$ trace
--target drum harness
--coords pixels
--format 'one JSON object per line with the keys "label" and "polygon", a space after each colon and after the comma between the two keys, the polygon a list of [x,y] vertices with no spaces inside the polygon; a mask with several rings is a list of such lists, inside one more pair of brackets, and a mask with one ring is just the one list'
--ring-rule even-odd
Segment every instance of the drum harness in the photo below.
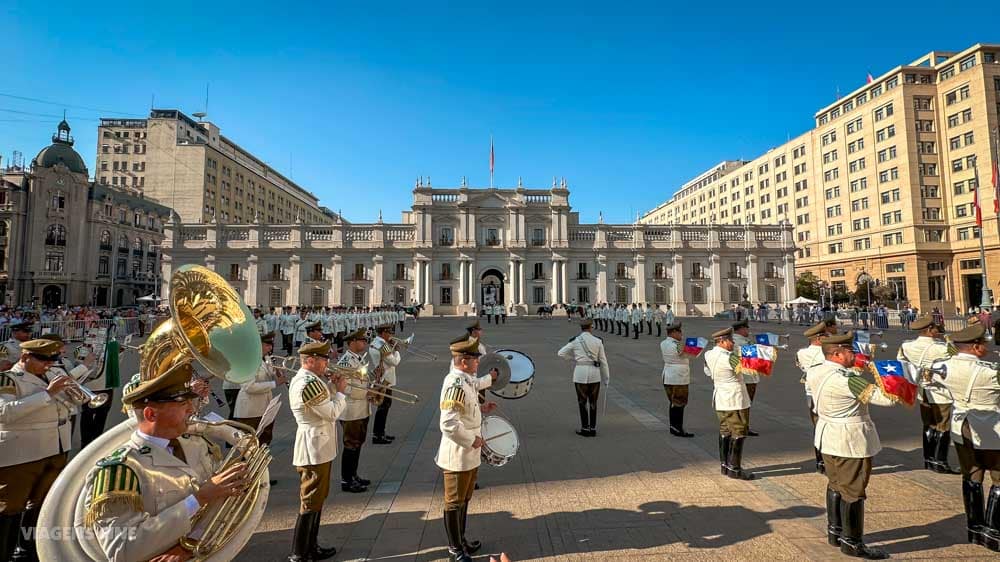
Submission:
{"label": "drum harness", "polygon": [[595,355],[595,354],[587,345],[581,334],[581,335],[576,338],[582,349],[584,353],[590,360],[592,365],[599,368],[601,367],[601,363]]}

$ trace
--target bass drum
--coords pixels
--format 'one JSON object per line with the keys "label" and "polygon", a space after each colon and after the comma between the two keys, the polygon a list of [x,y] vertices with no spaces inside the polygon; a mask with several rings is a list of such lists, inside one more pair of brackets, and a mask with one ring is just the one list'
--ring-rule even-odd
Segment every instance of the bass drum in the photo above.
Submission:
{"label": "bass drum", "polygon": [[494,352],[508,362],[511,374],[509,383],[501,389],[489,391],[494,395],[507,399],[517,399],[522,398],[528,394],[532,387],[535,368],[532,358],[523,353],[508,349],[499,349]]}
{"label": "bass drum", "polygon": [[[82,493],[87,475],[97,462],[110,454],[129,439],[136,426],[136,420],[129,418],[103,434],[76,455],[64,469],[54,483],[41,507],[37,525],[38,533],[36,542],[39,560],[66,562],[99,562],[107,559],[90,529],[75,528],[75,521],[83,519],[85,502]],[[243,549],[252,536],[263,516],[269,493],[269,474],[266,469],[261,479],[257,503],[240,530],[225,546],[205,560],[212,562],[229,562]],[[201,433],[211,438],[235,444],[238,433],[230,427],[196,422],[189,428],[192,433]],[[71,531],[75,534],[74,539],[68,539],[66,535]]]}

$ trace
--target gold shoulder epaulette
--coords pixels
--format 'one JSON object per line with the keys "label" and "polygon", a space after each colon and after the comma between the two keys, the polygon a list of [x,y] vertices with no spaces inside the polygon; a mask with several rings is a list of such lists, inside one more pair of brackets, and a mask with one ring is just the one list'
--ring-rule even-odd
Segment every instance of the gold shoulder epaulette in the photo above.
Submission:
{"label": "gold shoulder epaulette", "polygon": [[143,509],[139,479],[135,472],[121,460],[125,457],[121,456],[116,462],[112,461],[108,464],[102,464],[110,458],[101,461],[97,472],[93,478],[90,503],[84,518],[84,522],[87,527],[91,527],[100,519],[116,514],[123,507],[141,513]]}
{"label": "gold shoulder epaulette", "polygon": [[456,383],[446,389],[445,395],[440,407],[442,411],[458,411],[464,413],[465,409],[465,393],[464,388],[460,380],[456,379]]}
{"label": "gold shoulder epaulette", "polygon": [[301,396],[303,403],[308,406],[313,406],[329,399],[329,393],[326,385],[317,378],[313,378],[304,385]]}
{"label": "gold shoulder epaulette", "polygon": [[14,378],[8,372],[0,373],[0,394],[16,394],[16,386]]}

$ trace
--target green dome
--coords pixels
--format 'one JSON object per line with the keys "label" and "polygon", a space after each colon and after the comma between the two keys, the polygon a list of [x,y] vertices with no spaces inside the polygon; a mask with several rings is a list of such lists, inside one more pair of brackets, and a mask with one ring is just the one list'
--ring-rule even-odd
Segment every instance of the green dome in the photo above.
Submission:
{"label": "green dome", "polygon": [[45,148],[35,157],[34,164],[39,167],[46,168],[50,168],[62,162],[70,171],[78,173],[87,173],[87,168],[82,158],[70,145],[62,143],[56,142]]}

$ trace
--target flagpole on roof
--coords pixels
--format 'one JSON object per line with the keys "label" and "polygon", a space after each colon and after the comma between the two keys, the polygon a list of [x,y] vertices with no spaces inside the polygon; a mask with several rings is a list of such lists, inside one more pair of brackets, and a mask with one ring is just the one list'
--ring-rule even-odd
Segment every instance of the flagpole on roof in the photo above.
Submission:
{"label": "flagpole on roof", "polygon": [[490,155],[489,159],[490,177],[490,189],[493,189],[494,185],[494,148],[493,137],[491,133],[490,140]]}
{"label": "flagpole on roof", "polygon": [[981,310],[985,310],[992,305],[990,298],[990,291],[988,283],[987,270],[984,241],[985,234],[983,226],[981,208],[981,201],[979,197],[980,182],[978,170],[978,159],[974,157],[973,167],[976,185],[974,193],[974,209],[977,227],[979,228],[979,235],[980,257],[982,276],[982,289],[980,306]]}

